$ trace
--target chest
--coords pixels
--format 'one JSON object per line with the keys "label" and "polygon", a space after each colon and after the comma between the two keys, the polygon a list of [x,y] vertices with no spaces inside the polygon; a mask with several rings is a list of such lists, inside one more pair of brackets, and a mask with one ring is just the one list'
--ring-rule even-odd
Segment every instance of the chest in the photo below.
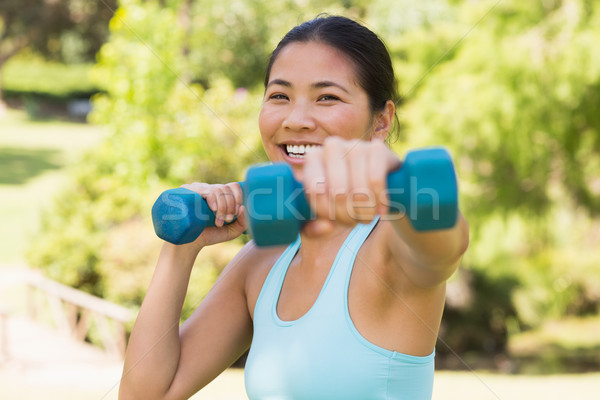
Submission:
{"label": "chest", "polygon": [[[285,322],[297,321],[312,313],[316,305],[331,307],[331,312],[347,318],[346,327],[356,333],[359,338],[380,348],[407,354],[422,356],[430,354],[435,344],[444,303],[444,287],[425,290],[415,290],[407,281],[397,263],[392,264],[384,249],[377,246],[382,241],[376,228],[348,264],[337,265],[332,285],[332,265],[337,263],[338,253],[319,258],[319,268],[303,268],[301,253],[289,258],[287,266],[278,278],[278,282],[269,288],[269,317]],[[254,269],[254,276],[247,290],[249,313],[254,321],[258,298],[272,268],[272,264]]]}
{"label": "chest", "polygon": [[[299,257],[295,257],[287,271],[277,300],[276,311],[279,318],[285,321],[293,321],[299,319],[311,310],[320,297],[324,297],[333,274],[332,268],[336,260],[336,253],[321,256],[317,261],[303,260]],[[385,306],[385,294],[382,290],[382,286],[375,283],[372,278],[373,274],[382,275],[385,267],[383,259],[374,256],[367,245],[357,255],[353,265],[336,265],[336,274],[346,275],[351,274],[350,281],[347,286],[338,290],[337,295],[348,298],[349,304],[354,311],[353,318],[364,319],[362,313],[368,314]]]}

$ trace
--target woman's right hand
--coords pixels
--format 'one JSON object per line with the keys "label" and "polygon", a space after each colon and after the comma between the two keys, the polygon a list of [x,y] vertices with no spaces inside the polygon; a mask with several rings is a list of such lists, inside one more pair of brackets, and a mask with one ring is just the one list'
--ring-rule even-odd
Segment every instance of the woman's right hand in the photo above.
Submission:
{"label": "woman's right hand", "polygon": [[184,184],[181,187],[191,190],[201,195],[206,201],[209,207],[215,214],[215,227],[206,227],[201,234],[192,244],[199,249],[206,246],[231,240],[237,237],[246,230],[246,223],[243,202],[243,193],[241,187],[238,183],[218,184],[211,184],[195,182],[191,184]]}

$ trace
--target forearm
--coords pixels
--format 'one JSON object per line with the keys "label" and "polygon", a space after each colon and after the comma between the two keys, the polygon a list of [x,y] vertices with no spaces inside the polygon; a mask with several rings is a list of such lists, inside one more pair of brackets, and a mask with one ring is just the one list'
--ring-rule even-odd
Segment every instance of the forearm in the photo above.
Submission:
{"label": "forearm", "polygon": [[452,268],[459,260],[468,247],[469,239],[469,233],[468,224],[460,212],[459,214],[456,225],[449,229],[421,232],[414,230],[407,218],[404,218],[391,222],[397,234],[408,247],[410,250],[410,255],[414,263],[419,266],[431,270],[443,270],[447,268]]}
{"label": "forearm", "polygon": [[181,311],[187,290],[191,271],[197,252],[185,246],[176,246],[166,243],[162,248],[153,277],[137,318],[129,341],[125,359],[120,391],[120,399],[139,398],[148,399],[161,398],[167,392],[177,370],[180,354],[179,323]]}

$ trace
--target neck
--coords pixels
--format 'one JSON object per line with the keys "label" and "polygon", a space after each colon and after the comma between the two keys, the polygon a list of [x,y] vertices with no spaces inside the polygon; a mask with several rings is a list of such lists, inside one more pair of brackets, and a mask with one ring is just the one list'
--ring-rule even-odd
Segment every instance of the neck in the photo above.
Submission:
{"label": "neck", "polygon": [[332,263],[340,248],[353,228],[350,226],[337,225],[331,233],[321,236],[308,236],[305,232],[301,233],[301,246],[299,250],[300,260],[300,265],[311,268],[318,268],[321,266],[329,267]]}

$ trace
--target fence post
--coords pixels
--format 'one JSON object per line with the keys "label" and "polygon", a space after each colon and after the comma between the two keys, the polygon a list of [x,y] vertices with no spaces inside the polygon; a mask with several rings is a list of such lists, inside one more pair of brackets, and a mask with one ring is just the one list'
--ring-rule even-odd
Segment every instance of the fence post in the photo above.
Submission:
{"label": "fence post", "polygon": [[47,305],[58,329],[69,334],[77,340],[84,341],[93,322],[99,334],[105,350],[118,354],[123,357],[125,352],[126,340],[125,324],[131,321],[133,317],[131,310],[100,298],[62,284],[40,275],[30,276],[28,283],[28,303],[29,312],[35,317],[43,314],[39,308],[36,299],[36,292],[45,297]]}

